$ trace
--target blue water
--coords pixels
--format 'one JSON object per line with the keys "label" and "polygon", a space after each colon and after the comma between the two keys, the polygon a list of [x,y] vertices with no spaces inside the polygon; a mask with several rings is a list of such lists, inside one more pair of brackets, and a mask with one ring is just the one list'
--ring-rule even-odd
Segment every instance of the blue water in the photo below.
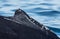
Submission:
{"label": "blue water", "polygon": [[0,15],[5,16],[13,16],[16,9],[20,8],[24,10],[27,14],[42,24],[43,24],[51,30],[59,37],[60,37],[60,0],[0,0]]}

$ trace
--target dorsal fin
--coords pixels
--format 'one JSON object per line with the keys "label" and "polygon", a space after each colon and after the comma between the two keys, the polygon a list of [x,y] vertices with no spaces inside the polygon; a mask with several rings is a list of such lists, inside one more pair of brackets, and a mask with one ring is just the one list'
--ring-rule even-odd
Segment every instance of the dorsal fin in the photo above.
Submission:
{"label": "dorsal fin", "polygon": [[21,13],[21,9],[18,9],[15,11],[15,15],[17,15]]}
{"label": "dorsal fin", "polygon": [[44,25],[42,24],[41,24],[29,16],[28,15],[28,14],[21,9],[19,9],[15,11],[15,16],[14,14],[15,17],[21,14],[21,15],[25,15],[20,17],[24,17],[25,16],[29,18],[27,19],[30,19],[33,23],[33,20],[35,24],[41,27]]}
{"label": "dorsal fin", "polygon": [[22,10],[23,9],[18,9],[15,11],[15,15],[14,16],[22,14],[26,15],[30,20],[30,17],[26,14],[27,13]]}

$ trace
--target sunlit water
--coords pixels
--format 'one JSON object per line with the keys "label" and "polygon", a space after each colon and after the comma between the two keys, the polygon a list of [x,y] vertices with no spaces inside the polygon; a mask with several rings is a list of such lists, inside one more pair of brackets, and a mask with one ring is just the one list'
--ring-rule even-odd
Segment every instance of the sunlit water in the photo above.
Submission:
{"label": "sunlit water", "polygon": [[0,0],[0,15],[3,16],[13,16],[16,9],[20,8],[24,10],[27,14],[42,24],[43,24],[49,28],[51,30],[55,32],[53,33],[56,33],[59,37],[60,35],[60,1],[58,0],[39,0],[41,1],[37,0]]}

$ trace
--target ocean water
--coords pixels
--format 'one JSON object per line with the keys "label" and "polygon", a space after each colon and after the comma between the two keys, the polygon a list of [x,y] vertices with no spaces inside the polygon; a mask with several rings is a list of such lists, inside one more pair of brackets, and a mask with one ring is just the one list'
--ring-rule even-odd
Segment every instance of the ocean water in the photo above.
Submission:
{"label": "ocean water", "polygon": [[15,10],[20,8],[21,9],[23,10],[30,16],[34,19],[36,20],[47,27],[51,30],[59,37],[60,37],[60,0],[0,0],[0,15],[3,16],[14,16],[14,14]]}

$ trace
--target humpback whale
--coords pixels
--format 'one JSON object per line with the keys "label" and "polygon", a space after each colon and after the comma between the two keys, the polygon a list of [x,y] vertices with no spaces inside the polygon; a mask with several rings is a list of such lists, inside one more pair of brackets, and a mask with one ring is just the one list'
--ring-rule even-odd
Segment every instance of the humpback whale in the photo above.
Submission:
{"label": "humpback whale", "polygon": [[50,30],[45,28],[46,27],[42,24],[38,22],[29,16],[28,17],[27,13],[20,9],[18,9],[15,11],[15,15],[11,17],[8,17],[0,16],[0,39],[59,39],[59,37],[54,33]]}

